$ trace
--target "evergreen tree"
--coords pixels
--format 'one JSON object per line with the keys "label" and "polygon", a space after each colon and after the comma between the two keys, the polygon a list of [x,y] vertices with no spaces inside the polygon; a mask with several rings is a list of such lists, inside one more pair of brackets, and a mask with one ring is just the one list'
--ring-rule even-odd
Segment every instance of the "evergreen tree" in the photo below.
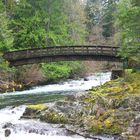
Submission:
{"label": "evergreen tree", "polygon": [[85,44],[85,37],[87,33],[86,30],[86,26],[85,21],[86,23],[86,17],[84,9],[84,6],[82,5],[80,0],[68,0],[70,1],[65,1],[64,4],[64,11],[66,19],[67,35],[68,33],[68,35],[66,39],[67,40],[67,44],[72,45],[78,45]]}
{"label": "evergreen tree", "polygon": [[103,0],[102,5],[103,3],[103,13],[102,18],[103,16],[102,21],[102,25],[103,31],[102,33],[104,37],[111,37],[113,36],[115,32],[114,25],[114,14],[116,10],[116,4],[117,0]]}
{"label": "evergreen tree", "polygon": [[45,46],[46,38],[46,34],[45,25],[46,19],[43,14],[41,16],[42,9],[41,5],[39,5],[38,1],[26,0],[20,0],[16,6],[14,10],[13,16],[12,19],[13,19],[12,26],[14,37],[14,48],[18,49],[29,48],[37,47],[41,47]]}
{"label": "evergreen tree", "polygon": [[120,50],[120,55],[125,58],[127,57],[131,57],[140,58],[140,52],[139,48],[140,44],[140,20],[139,16],[140,12],[140,6],[139,1],[135,0],[121,0],[118,5],[118,11],[116,16],[116,20],[117,24],[120,28],[120,34],[122,41],[121,39],[122,46]]}
{"label": "evergreen tree", "polygon": [[13,37],[11,33],[11,30],[9,28],[9,20],[7,15],[6,12],[4,4],[3,5],[2,1],[0,1],[0,51],[3,51],[11,49],[11,48],[13,44]]}
{"label": "evergreen tree", "polygon": [[[81,4],[79,0],[68,0],[70,1],[62,0],[41,0],[37,1],[33,0],[19,0],[14,9],[12,9],[12,23],[11,25],[13,30],[14,36],[14,48],[20,50],[18,49],[30,48],[45,47],[49,46],[70,45],[74,45],[83,44],[85,40],[85,24],[84,9]],[[52,79],[59,78],[68,77],[72,72],[73,74],[73,70],[77,71],[77,68],[79,68],[79,63],[75,62],[58,62],[60,63],[46,64],[42,64],[41,66],[45,74],[46,75],[50,75]]]}
{"label": "evergreen tree", "polygon": [[84,25],[85,20],[83,14],[83,10],[81,5],[79,5],[79,1],[69,0],[71,1],[57,0],[43,0],[39,1],[29,0],[20,0],[16,7],[14,11],[12,28],[13,27],[15,39],[14,42],[14,48],[18,49],[21,48],[39,47],[52,46],[60,45],[77,44],[80,42],[84,43],[85,37],[85,23]]}
{"label": "evergreen tree", "polygon": [[90,31],[92,27],[98,24],[99,24],[101,16],[101,1],[99,0],[87,0],[86,8],[85,8],[87,15],[88,20],[87,23],[88,30]]}

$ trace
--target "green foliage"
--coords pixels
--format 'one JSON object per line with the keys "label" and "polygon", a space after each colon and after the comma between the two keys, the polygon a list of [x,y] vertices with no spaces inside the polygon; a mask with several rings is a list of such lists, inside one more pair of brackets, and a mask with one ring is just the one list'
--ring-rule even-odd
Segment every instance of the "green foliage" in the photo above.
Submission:
{"label": "green foliage", "polygon": [[11,49],[13,44],[13,38],[10,28],[9,30],[9,25],[10,21],[6,13],[5,8],[6,8],[4,4],[3,5],[2,1],[0,1],[0,71],[6,71],[4,72],[11,70],[8,67],[8,62],[5,61],[2,56],[3,56],[2,52],[6,51]]}
{"label": "green foliage", "polygon": [[39,11],[40,6],[36,8],[34,5],[38,2],[33,3],[35,4],[33,5],[32,1],[22,0],[21,0],[14,10],[14,14],[12,23],[14,38],[15,36],[14,43],[14,48],[18,49],[38,47],[43,47],[45,46],[46,38],[46,33],[47,35],[45,28],[45,21],[46,19],[42,16],[41,15],[42,10]]}
{"label": "green foliage", "polygon": [[87,14],[87,20],[88,18],[87,25],[89,32],[92,27],[93,26],[97,24],[99,24],[100,21],[99,21],[101,17],[100,4],[101,1],[97,0],[87,0],[87,4],[86,5],[85,10]]}
{"label": "green foliage", "polygon": [[68,62],[70,63],[66,62],[59,62],[59,63],[43,64],[42,65],[42,69],[48,80],[52,80],[52,82],[53,82],[60,79],[65,79],[70,77],[70,75],[74,75],[77,71],[77,73],[80,71],[81,65],[79,62]]}
{"label": "green foliage", "polygon": [[3,71],[8,70],[8,63],[6,62],[5,61],[2,57],[2,53],[0,53],[0,71]]}
{"label": "green foliage", "polygon": [[11,30],[9,30],[9,20],[7,16],[4,8],[5,8],[1,0],[0,2],[0,51],[3,51],[8,50],[12,47],[13,43],[13,36],[11,34]]}
{"label": "green foliage", "polygon": [[[37,1],[31,0],[20,0],[14,11],[13,18],[12,26],[13,28],[15,38],[14,43],[14,48],[18,49],[27,48],[51,46],[61,45],[78,44],[82,42],[84,42],[85,32],[84,23],[84,19],[81,19],[81,13],[82,9],[79,11],[79,10],[81,6],[80,6],[73,12],[72,8],[74,4],[79,5],[79,1],[75,2],[72,0],[68,2],[66,2],[62,0],[52,0],[54,1],[46,0]],[[77,13],[79,15],[70,22],[68,21],[71,20],[70,13],[71,12],[74,16],[73,15],[74,18]],[[69,5],[69,11],[64,7],[68,5]],[[70,32],[74,31],[74,34]],[[76,13],[77,9],[79,12]]]}
{"label": "green foliage", "polygon": [[[23,0],[17,1],[11,0],[7,0],[4,3],[0,2],[0,50],[21,50],[27,48],[34,48],[51,46],[64,45],[73,45],[84,44],[85,40],[86,33],[85,28],[85,19],[83,7],[78,0],[77,1],[73,0],[66,1],[64,0],[42,0],[38,1],[32,0]],[[78,62],[69,63],[65,63],[61,62],[62,63],[44,64],[42,66],[43,71],[48,79],[56,79],[67,78],[71,75],[75,74],[81,66]],[[4,66],[4,59],[0,59],[3,68]],[[12,29],[12,36],[11,35],[11,31]],[[18,75],[18,72],[15,74]],[[9,30],[9,26],[10,28],[11,30]]]}
{"label": "green foliage", "polygon": [[[46,0],[37,1],[31,0],[21,0],[14,10],[14,13],[12,25],[14,33],[15,38],[14,41],[14,48],[17,49],[43,47],[48,46],[67,45],[80,44],[84,44],[85,32],[84,22],[85,20],[83,15],[82,17],[82,8],[78,1],[75,2],[74,0],[67,1],[61,0],[52,0],[54,1]],[[56,79],[67,78],[76,71],[79,67],[79,63],[64,63],[60,62],[62,63],[42,64],[42,69],[48,79],[52,79],[54,80]]]}
{"label": "green foliage", "polygon": [[140,2],[136,3],[138,1],[132,0],[121,0],[118,5],[118,11],[116,15],[116,19],[117,24],[120,28],[120,34],[121,38],[122,46],[120,50],[120,55],[125,58],[127,57],[131,57],[135,56],[139,57],[140,51],[139,52],[140,40],[140,17],[139,19],[140,7],[139,3]]}
{"label": "green foliage", "polygon": [[103,13],[103,26],[102,24],[103,32],[102,33],[104,37],[109,37],[113,36],[115,30],[114,29],[114,14],[116,11],[116,4],[117,0],[110,0],[104,4],[103,11],[104,15]]}
{"label": "green foliage", "polygon": [[105,37],[109,37],[113,36],[115,30],[114,29],[114,14],[116,10],[116,4],[118,0],[107,0],[109,1],[105,0],[87,0],[87,4],[85,10],[87,14],[88,22],[87,21],[88,30],[90,30],[93,26],[97,25],[103,29],[102,34]]}

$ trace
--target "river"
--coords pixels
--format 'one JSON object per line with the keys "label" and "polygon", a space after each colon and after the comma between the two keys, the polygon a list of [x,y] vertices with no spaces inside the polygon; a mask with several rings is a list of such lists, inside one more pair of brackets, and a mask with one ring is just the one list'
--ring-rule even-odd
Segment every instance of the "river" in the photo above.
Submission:
{"label": "river", "polygon": [[[85,138],[75,135],[70,135],[65,132],[64,128],[61,128],[59,124],[57,125],[44,123],[39,121],[40,120],[30,120],[20,119],[20,118],[25,110],[26,106],[26,105],[31,104],[50,103],[55,101],[56,100],[61,100],[67,95],[72,94],[76,94],[88,90],[93,86],[97,86],[102,84],[110,80],[111,73],[109,71],[108,73],[104,73],[96,74],[85,78],[87,79],[82,78],[78,80],[67,80],[66,82],[62,82],[58,84],[54,84],[50,85],[36,87],[29,90],[28,90],[17,92],[1,94],[0,95],[0,140],[31,140],[29,139],[38,140],[69,140],[85,140]],[[7,137],[5,137],[5,131],[9,130],[8,131],[10,130],[11,134]],[[112,140],[112,138],[103,137],[99,137],[103,140]]]}

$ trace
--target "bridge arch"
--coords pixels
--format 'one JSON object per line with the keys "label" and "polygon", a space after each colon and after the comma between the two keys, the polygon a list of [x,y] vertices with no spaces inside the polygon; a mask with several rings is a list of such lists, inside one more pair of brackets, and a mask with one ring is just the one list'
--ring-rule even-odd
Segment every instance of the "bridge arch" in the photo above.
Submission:
{"label": "bridge arch", "polygon": [[24,50],[8,52],[4,53],[4,58],[11,63],[10,64],[10,65],[15,66],[25,65],[30,64],[46,62],[50,62],[65,61],[78,61],[88,60],[107,61],[113,61],[117,62],[121,61],[121,59],[117,54],[119,48],[118,47],[106,46],[55,46],[55,47],[37,48]]}

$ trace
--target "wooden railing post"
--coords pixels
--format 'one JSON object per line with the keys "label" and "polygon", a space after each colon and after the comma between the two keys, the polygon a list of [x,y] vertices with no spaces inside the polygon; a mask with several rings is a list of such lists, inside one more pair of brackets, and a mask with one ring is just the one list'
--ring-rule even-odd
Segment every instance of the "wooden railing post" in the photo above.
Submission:
{"label": "wooden railing post", "polygon": [[73,53],[75,53],[75,48],[73,47],[72,51],[73,49]]}
{"label": "wooden railing post", "polygon": [[68,49],[67,54],[72,52],[69,51],[71,51],[70,48],[70,46],[68,46]]}
{"label": "wooden railing post", "polygon": [[101,45],[101,54],[103,54],[103,47]]}
{"label": "wooden railing post", "polygon": [[111,47],[112,49],[111,48],[112,52],[111,54],[113,55],[114,54],[114,50],[113,47]]}
{"label": "wooden railing post", "polygon": [[90,47],[86,46],[87,54],[89,54],[89,48]]}
{"label": "wooden railing post", "polygon": [[96,54],[98,54],[98,46],[96,46]]}
{"label": "wooden railing post", "polygon": [[61,51],[61,47],[59,47],[58,52],[59,55]]}

